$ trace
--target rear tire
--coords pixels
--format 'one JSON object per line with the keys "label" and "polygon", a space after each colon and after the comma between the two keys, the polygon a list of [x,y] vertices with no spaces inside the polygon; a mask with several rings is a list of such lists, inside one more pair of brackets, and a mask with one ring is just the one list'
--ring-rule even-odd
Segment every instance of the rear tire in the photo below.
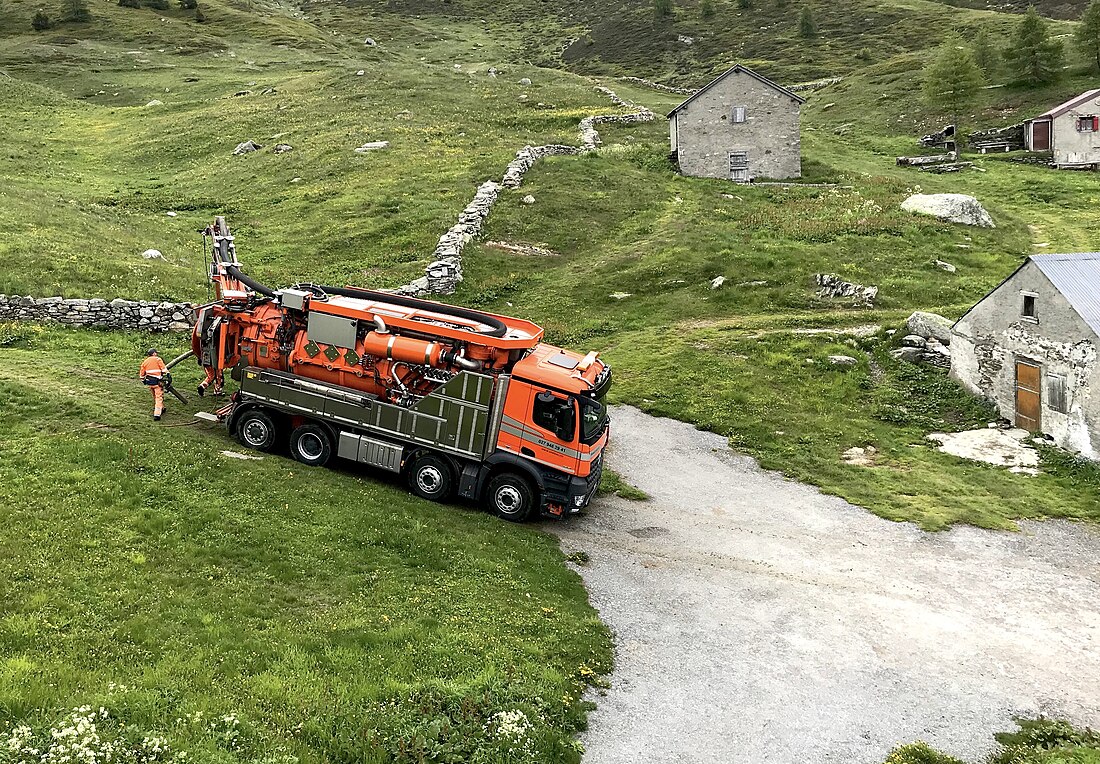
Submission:
{"label": "rear tire", "polygon": [[536,511],[536,494],[529,481],[514,473],[503,473],[491,479],[487,491],[487,502],[491,510],[499,517],[507,521],[518,523],[526,522]]}
{"label": "rear tire", "polygon": [[237,421],[235,431],[236,437],[241,444],[249,448],[265,452],[269,452],[275,447],[278,433],[275,422],[270,415],[260,409],[253,409],[242,414]]}
{"label": "rear tire", "polygon": [[408,471],[407,478],[410,491],[421,498],[436,502],[446,502],[454,495],[455,481],[453,471],[449,462],[445,459],[433,454],[424,454],[415,459]]}
{"label": "rear tire", "polygon": [[308,466],[324,466],[332,457],[332,437],[324,427],[314,424],[304,424],[295,429],[291,436],[290,443],[290,452],[294,459]]}

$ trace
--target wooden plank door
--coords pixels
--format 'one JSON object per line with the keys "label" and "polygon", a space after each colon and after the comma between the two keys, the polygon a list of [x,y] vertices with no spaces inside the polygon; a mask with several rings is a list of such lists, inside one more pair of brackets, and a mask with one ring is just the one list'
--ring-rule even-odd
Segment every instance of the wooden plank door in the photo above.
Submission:
{"label": "wooden plank door", "polygon": [[1039,366],[1025,361],[1016,361],[1016,413],[1015,422],[1016,426],[1031,432],[1041,432],[1041,371]]}
{"label": "wooden plank door", "polygon": [[1048,151],[1051,147],[1050,143],[1051,123],[1048,119],[1032,122],[1032,144],[1031,149],[1034,151]]}

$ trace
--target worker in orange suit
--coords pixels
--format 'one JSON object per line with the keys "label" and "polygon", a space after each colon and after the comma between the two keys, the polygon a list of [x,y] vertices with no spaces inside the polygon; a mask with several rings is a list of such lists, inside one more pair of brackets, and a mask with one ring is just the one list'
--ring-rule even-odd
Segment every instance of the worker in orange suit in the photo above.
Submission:
{"label": "worker in orange suit", "polygon": [[165,410],[164,403],[163,385],[168,376],[168,370],[165,364],[154,349],[149,349],[146,358],[142,361],[139,372],[139,376],[143,383],[150,388],[154,401],[153,420],[159,421]]}
{"label": "worker in orange suit", "polygon": [[200,397],[204,396],[207,388],[212,386],[212,395],[219,396],[223,395],[224,375],[222,371],[212,366],[204,366],[205,378],[203,382],[198,385],[197,392]]}

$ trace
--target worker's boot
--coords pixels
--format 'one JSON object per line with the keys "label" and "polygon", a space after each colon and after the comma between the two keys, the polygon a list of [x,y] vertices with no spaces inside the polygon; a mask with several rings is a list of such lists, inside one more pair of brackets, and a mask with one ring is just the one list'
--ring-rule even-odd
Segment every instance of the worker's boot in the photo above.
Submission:
{"label": "worker's boot", "polygon": [[158,421],[162,418],[160,414],[153,414],[153,416],[152,417],[154,421]]}
{"label": "worker's boot", "polygon": [[[199,384],[197,388],[198,395],[201,397],[204,397],[206,388],[204,384]],[[215,391],[215,396],[217,393]]]}

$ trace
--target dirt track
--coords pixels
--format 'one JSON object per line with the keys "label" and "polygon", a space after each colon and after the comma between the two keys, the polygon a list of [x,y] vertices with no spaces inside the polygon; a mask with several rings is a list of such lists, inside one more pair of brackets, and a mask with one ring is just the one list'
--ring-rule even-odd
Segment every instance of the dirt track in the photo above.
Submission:
{"label": "dirt track", "polygon": [[1060,522],[1026,523],[1017,534],[964,528],[936,534],[885,521],[847,503],[760,469],[752,460],[729,451],[723,438],[628,408],[614,410],[612,466],[653,497],[651,501],[601,500],[583,517],[553,526],[567,551],[586,550],[592,559],[581,571],[595,605],[617,636],[617,667],[584,736],[587,764],[674,762],[878,763],[895,744],[922,738],[954,755],[975,759],[994,747],[990,732],[1011,728],[1012,716],[1042,713],[1100,725],[1100,533],[1095,528]]}

